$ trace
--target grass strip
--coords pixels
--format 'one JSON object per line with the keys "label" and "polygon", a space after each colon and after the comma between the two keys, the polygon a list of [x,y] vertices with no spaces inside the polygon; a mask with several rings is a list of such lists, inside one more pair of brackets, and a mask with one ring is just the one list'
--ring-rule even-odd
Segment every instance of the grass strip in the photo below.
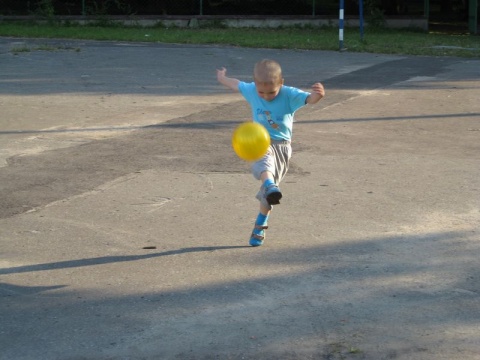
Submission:
{"label": "grass strip", "polygon": [[[151,27],[108,25],[74,25],[46,24],[0,21],[0,36],[23,38],[44,38],[67,39],[99,40],[188,44],[204,44],[227,45],[244,47],[310,50],[339,50],[338,29],[333,27],[311,28],[279,28],[275,29],[241,28],[205,28]],[[419,31],[369,28],[365,30],[364,40],[360,39],[359,28],[345,28],[344,43],[344,48],[351,52],[362,52],[386,54],[434,56],[452,56],[470,58],[480,57],[480,37],[471,35],[453,35],[429,33]]]}

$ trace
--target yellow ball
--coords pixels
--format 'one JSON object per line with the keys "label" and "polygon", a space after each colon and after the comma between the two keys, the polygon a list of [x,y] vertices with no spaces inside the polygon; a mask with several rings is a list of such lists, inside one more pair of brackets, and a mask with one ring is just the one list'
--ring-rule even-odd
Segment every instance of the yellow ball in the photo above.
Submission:
{"label": "yellow ball", "polygon": [[235,130],[232,137],[232,146],[236,154],[242,159],[248,161],[256,161],[265,155],[270,144],[270,137],[268,131],[261,124],[253,122],[245,122],[238,126]]}

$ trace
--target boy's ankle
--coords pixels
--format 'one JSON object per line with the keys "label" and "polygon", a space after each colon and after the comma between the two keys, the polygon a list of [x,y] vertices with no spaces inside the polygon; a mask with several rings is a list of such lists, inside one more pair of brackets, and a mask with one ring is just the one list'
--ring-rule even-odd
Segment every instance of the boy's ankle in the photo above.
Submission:
{"label": "boy's ankle", "polygon": [[267,179],[263,182],[263,186],[266,188],[267,188],[272,185],[275,185],[275,182],[273,181],[274,180],[269,178]]}

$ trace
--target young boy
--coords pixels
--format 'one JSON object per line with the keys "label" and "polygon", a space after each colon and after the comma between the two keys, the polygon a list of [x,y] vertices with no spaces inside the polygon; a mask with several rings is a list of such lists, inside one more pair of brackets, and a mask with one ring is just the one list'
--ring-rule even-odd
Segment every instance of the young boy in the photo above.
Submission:
{"label": "young boy", "polygon": [[273,205],[279,204],[282,194],[278,186],[288,171],[289,161],[292,154],[291,143],[293,119],[295,111],[307,104],[315,104],[325,96],[324,86],[320,83],[313,84],[311,93],[300,90],[296,88],[285,86],[281,68],[276,61],[266,59],[257,63],[254,68],[254,82],[246,83],[234,78],[227,77],[225,67],[217,71],[217,79],[220,83],[233,90],[241,93],[250,105],[252,110],[253,121],[262,124],[269,132],[271,139],[271,144],[265,156],[252,164],[252,170],[254,177],[262,182],[260,189],[256,197],[260,202],[260,209],[249,242],[251,246],[259,246],[263,244],[269,216]]}

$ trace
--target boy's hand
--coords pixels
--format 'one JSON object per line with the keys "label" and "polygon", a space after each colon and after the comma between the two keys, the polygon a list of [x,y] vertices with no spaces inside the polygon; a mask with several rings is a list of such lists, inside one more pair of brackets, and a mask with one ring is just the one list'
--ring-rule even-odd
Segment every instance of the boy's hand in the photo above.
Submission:
{"label": "boy's hand", "polygon": [[226,74],[227,71],[225,67],[220,68],[222,69],[217,69],[217,79],[220,83],[234,91],[238,92],[238,86],[240,82],[238,79],[232,78],[227,77]]}
{"label": "boy's hand", "polygon": [[316,83],[312,85],[311,90],[312,88],[312,92],[310,95],[307,99],[307,103],[310,104],[314,104],[320,100],[325,96],[325,91],[323,85],[320,83]]}
{"label": "boy's hand", "polygon": [[325,95],[325,91],[323,85],[320,83],[316,83],[312,85],[312,91],[317,94],[318,94],[322,97],[326,96]]}
{"label": "boy's hand", "polygon": [[221,82],[220,79],[226,76],[227,69],[224,67],[220,68],[222,69],[217,69],[217,79],[220,83]]}

